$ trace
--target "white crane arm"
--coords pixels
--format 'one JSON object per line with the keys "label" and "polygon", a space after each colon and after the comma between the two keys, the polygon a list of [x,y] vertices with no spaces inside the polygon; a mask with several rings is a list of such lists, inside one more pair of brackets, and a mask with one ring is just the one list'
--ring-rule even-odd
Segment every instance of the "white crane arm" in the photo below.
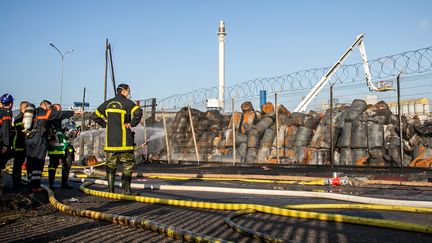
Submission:
{"label": "white crane arm", "polygon": [[329,81],[332,76],[335,72],[342,64],[345,60],[352,52],[354,48],[358,45],[360,50],[363,65],[365,72],[365,76],[367,84],[370,90],[376,91],[378,90],[371,81],[371,76],[366,54],[364,45],[363,41],[364,37],[364,34],[360,34],[355,41],[345,52],[338,60],[316,84],[295,109],[294,112],[304,112],[307,108],[310,103],[318,94],[322,89]]}

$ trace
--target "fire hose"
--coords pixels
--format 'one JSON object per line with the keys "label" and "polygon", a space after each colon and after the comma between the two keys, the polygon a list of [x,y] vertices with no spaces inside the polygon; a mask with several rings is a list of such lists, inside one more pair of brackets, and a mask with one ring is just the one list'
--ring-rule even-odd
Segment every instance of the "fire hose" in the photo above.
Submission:
{"label": "fire hose", "polygon": [[[395,200],[358,196],[342,194],[337,194],[324,192],[308,191],[299,191],[279,190],[257,189],[234,188],[224,187],[189,186],[164,185],[131,183],[131,187],[137,189],[151,189],[156,190],[179,191],[209,192],[221,193],[244,194],[251,194],[271,196],[288,196],[293,197],[316,198],[320,198],[368,204],[388,205],[397,206],[405,206],[427,208],[432,208],[432,202],[428,201],[399,200]],[[81,182],[93,182],[102,185],[107,185],[107,181],[99,179],[86,178],[83,175],[81,179],[75,178],[71,178],[72,181]],[[115,185],[121,186],[120,182]]]}
{"label": "fire hose", "polygon": [[[127,200],[148,203],[184,207],[230,211],[235,211],[236,213],[231,214],[226,217],[225,222],[231,227],[245,235],[267,241],[275,242],[279,242],[280,240],[265,234],[246,229],[233,223],[232,219],[248,213],[257,212],[289,217],[346,223],[356,224],[409,231],[432,234],[432,226],[417,224],[392,220],[376,219],[335,214],[320,213],[300,210],[321,209],[351,209],[374,210],[383,210],[405,212],[432,214],[432,208],[428,208],[405,206],[399,206],[391,205],[395,200],[387,200],[389,205],[351,204],[334,204],[290,205],[283,208],[256,204],[216,203],[199,201],[181,200],[167,199],[152,197],[126,195],[99,191],[87,188],[87,187],[95,183],[102,184],[100,180],[91,180],[83,183],[79,188],[85,193],[91,195],[120,200]],[[136,189],[136,184],[131,185]]]}
{"label": "fire hose", "polygon": [[223,240],[212,237],[199,234],[186,230],[174,227],[159,223],[155,221],[149,220],[138,220],[133,217],[101,212],[90,210],[84,210],[75,208],[61,203],[55,198],[54,193],[51,189],[44,185],[41,186],[48,192],[49,200],[52,206],[61,212],[76,216],[88,218],[92,219],[97,220],[139,228],[147,229],[160,234],[164,234],[170,237],[178,239],[189,242],[228,242]]}

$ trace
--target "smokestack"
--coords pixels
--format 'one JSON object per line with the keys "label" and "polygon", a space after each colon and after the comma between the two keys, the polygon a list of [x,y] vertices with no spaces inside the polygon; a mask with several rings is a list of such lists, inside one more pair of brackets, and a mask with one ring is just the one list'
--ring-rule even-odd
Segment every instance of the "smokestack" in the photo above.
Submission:
{"label": "smokestack", "polygon": [[224,111],[225,105],[225,99],[224,95],[225,87],[225,66],[224,49],[224,45],[225,35],[226,35],[224,22],[222,19],[220,22],[219,20],[218,34],[217,32],[218,37],[219,47],[219,106],[221,111]]}

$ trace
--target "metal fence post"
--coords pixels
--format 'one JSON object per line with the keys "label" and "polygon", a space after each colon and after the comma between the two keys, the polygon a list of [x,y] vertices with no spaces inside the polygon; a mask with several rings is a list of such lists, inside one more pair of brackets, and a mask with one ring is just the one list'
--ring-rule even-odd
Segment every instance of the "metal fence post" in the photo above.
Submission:
{"label": "metal fence post", "polygon": [[[147,127],[146,120],[146,102],[144,99],[143,119],[143,130],[144,140],[144,144],[147,140],[147,129],[146,125]],[[147,144],[143,146],[145,146],[146,155],[146,159],[147,161],[149,160],[149,156],[147,146],[148,146]]]}
{"label": "metal fence post", "polygon": [[172,162],[170,160],[171,155],[170,157],[170,150],[168,136],[168,130],[167,128],[165,114],[164,109],[162,109],[162,115],[164,127],[165,133],[165,140],[167,151],[167,159],[168,163]]}
{"label": "metal fence post", "polygon": [[234,98],[232,98],[232,122],[233,129],[232,127],[233,135],[233,165],[237,164],[236,163],[236,139],[235,116],[235,111],[234,106],[235,108]]}
{"label": "metal fence post", "polygon": [[400,152],[401,166],[401,170],[403,170],[404,155],[403,144],[403,140],[402,121],[401,105],[400,98],[400,77],[403,71],[401,71],[398,75],[396,81],[397,79],[397,95],[398,113],[399,127],[400,145]]}
{"label": "metal fence post", "polygon": [[194,145],[195,149],[196,157],[198,164],[200,163],[199,156],[199,155],[196,139],[193,123],[192,118],[190,105],[189,104],[188,109],[189,117],[191,129],[193,137]]}
{"label": "metal fence post", "polygon": [[334,137],[333,130],[334,132],[333,121],[333,108],[334,110],[333,103],[333,88],[334,84],[333,83],[330,87],[330,158],[331,166],[333,169],[334,163]]}
{"label": "metal fence post", "polygon": [[277,162],[279,165],[280,161],[279,141],[278,137],[279,139],[278,133],[279,135],[279,117],[278,106],[278,102],[277,91],[275,94],[275,105],[276,123],[276,150]]}

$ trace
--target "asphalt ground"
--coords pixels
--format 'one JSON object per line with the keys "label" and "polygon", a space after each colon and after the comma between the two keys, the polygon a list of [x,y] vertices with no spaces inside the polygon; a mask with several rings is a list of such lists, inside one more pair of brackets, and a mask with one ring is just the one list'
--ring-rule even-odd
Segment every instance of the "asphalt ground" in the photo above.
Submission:
{"label": "asphalt ground", "polygon": [[[14,205],[3,203],[3,208],[0,212],[0,242],[179,242],[179,241],[147,230],[131,228],[127,226],[117,225],[69,215],[57,211],[49,204],[46,193],[28,194],[25,188],[14,193],[7,182],[6,192],[3,196],[4,203],[22,200]],[[71,183],[76,187],[71,190],[57,189],[55,193],[57,199],[65,204],[82,209],[88,209],[131,216],[140,219],[147,219],[189,230],[198,233],[236,242],[258,242],[232,230],[224,222],[224,218],[230,213],[222,211],[186,208],[108,199],[86,195],[78,190],[79,183]],[[432,242],[432,235],[357,225],[293,218],[257,213],[240,217],[233,220],[238,224],[273,236],[288,242]],[[156,184],[214,186],[245,188],[328,191],[381,198],[421,200],[432,201],[432,191],[427,188],[401,187],[371,188],[316,186],[300,186],[229,181],[218,182],[214,181],[182,180],[177,181],[140,178],[136,178],[134,182]],[[279,206],[291,204],[320,203],[345,203],[338,201],[323,199],[312,199],[288,197],[196,192],[190,192],[151,190],[140,190],[141,195],[165,198],[231,203],[252,203]],[[316,211],[374,218],[398,220],[428,225],[432,225],[432,218],[430,214],[420,214],[367,210],[313,210]],[[187,166],[145,165],[137,167],[138,171],[164,172],[193,173],[228,173],[226,168],[219,168],[204,166]],[[245,172],[256,174],[262,172],[278,174],[279,170],[272,167],[268,169],[257,166],[256,168],[242,167],[228,169],[233,173]],[[93,185],[92,189],[107,190],[105,186]],[[326,171],[314,171],[313,173],[330,173]],[[29,204],[22,198],[31,199]],[[428,172],[421,177],[429,177]],[[285,169],[280,169],[284,175]],[[300,171],[296,173],[305,175]]]}

